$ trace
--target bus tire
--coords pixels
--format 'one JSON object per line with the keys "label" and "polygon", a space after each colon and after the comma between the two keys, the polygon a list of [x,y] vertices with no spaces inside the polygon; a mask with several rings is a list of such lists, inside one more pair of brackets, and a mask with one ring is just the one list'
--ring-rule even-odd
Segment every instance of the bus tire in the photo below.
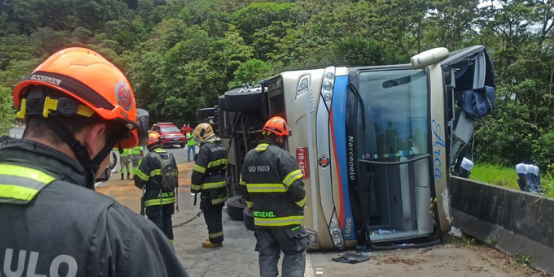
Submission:
{"label": "bus tire", "polygon": [[244,223],[247,229],[250,230],[255,230],[254,217],[251,209],[247,207],[243,209],[243,217]]}
{"label": "bus tire", "polygon": [[227,111],[241,112],[242,111],[251,111],[260,110],[262,107],[262,95],[261,90],[253,89],[244,89],[241,87],[236,87],[225,93],[225,106]]}
{"label": "bus tire", "polygon": [[219,110],[224,111],[228,110],[226,108],[225,95],[221,95],[220,97],[219,95],[218,102]]}
{"label": "bus tire", "polygon": [[246,206],[247,208],[247,205],[245,201],[242,197],[243,196],[237,196],[228,199],[226,204],[227,208],[227,212],[230,218],[234,220],[242,221],[243,219],[243,211]]}
{"label": "bus tire", "polygon": [[203,120],[209,117],[214,116],[216,108],[204,108],[198,110],[196,116],[198,121],[199,120]]}

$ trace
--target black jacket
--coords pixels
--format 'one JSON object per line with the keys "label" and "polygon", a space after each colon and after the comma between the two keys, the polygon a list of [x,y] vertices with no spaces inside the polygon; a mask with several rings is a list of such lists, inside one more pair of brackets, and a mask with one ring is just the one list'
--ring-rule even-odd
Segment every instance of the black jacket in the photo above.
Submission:
{"label": "black jacket", "polygon": [[[58,271],[61,276],[188,276],[176,256],[166,236],[151,222],[128,209],[111,198],[84,187],[86,182],[85,171],[77,162],[61,152],[32,141],[2,137],[0,149],[0,234],[0,264],[4,264],[6,260],[11,259],[13,271],[20,262],[24,262],[22,276],[39,275],[50,276],[51,269]],[[18,260],[23,253],[27,253],[24,261]],[[6,276],[3,266],[0,270],[1,276]],[[13,191],[27,192],[21,195]],[[36,261],[36,267],[33,267],[32,261]]]}
{"label": "black jacket", "polygon": [[255,227],[268,228],[280,228],[297,226],[301,223],[304,213],[303,209],[306,201],[305,195],[304,184],[302,181],[303,176],[295,159],[286,151],[268,141],[262,140],[256,148],[249,151],[245,157],[242,169],[240,184],[241,190],[248,205],[253,209]]}
{"label": "black jacket", "polygon": [[136,173],[134,177],[135,185],[139,188],[143,188],[145,185],[146,191],[143,197],[144,205],[147,206],[154,206],[159,205],[172,204],[176,202],[176,198],[175,191],[161,191],[162,176],[161,175],[161,163],[157,156],[159,156],[164,159],[170,159],[174,167],[177,168],[176,163],[172,155],[170,155],[164,150],[160,148],[156,148],[139,161],[139,165]]}
{"label": "black jacket", "polygon": [[227,191],[225,181],[225,171],[227,167],[227,151],[222,144],[220,139],[216,138],[201,144],[199,151],[195,159],[195,166],[194,166],[191,178],[191,192],[195,193],[202,192],[202,198],[211,199],[211,203],[214,205],[224,203],[227,199]]}

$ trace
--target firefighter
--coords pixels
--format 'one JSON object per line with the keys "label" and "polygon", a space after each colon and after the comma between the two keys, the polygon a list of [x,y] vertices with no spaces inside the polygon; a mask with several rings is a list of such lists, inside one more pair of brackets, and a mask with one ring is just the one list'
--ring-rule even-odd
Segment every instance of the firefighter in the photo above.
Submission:
{"label": "firefighter", "polygon": [[201,193],[201,198],[200,207],[203,212],[205,221],[208,228],[208,238],[202,244],[202,248],[211,248],[221,246],[224,239],[222,221],[222,209],[224,204],[227,199],[227,191],[225,181],[225,171],[227,167],[227,151],[223,146],[220,138],[215,135],[211,125],[207,123],[201,123],[193,131],[196,140],[200,145],[199,153],[197,155],[191,178],[191,192],[196,194]]}
{"label": "firefighter", "polygon": [[124,174],[126,171],[127,175],[127,179],[130,179],[131,167],[131,160],[132,150],[130,149],[123,149],[123,151],[120,155],[120,168],[121,180],[124,180]]}
{"label": "firefighter", "polygon": [[256,249],[259,253],[259,260],[260,276],[278,276],[277,266],[281,250],[284,254],[282,265],[282,276],[304,276],[306,250],[309,244],[308,236],[301,224],[303,218],[306,195],[302,180],[303,176],[296,161],[288,152],[283,149],[287,138],[291,133],[289,126],[282,117],[272,117],[264,126],[262,132],[264,136],[256,148],[249,151],[245,157],[241,172],[240,187],[247,204],[253,211],[256,236],[257,240]]}
{"label": "firefighter", "polygon": [[144,110],[136,109],[135,98],[130,84],[122,72],[99,54],[89,49],[74,46],[55,53],[15,86],[13,96],[18,119],[26,119],[26,127],[22,139],[1,138],[0,160],[0,248],[6,254],[3,260],[18,267],[5,266],[2,276],[22,275],[25,269],[27,276],[188,276],[162,232],[146,219],[126,208],[113,199],[94,191],[95,180],[108,167],[109,155],[114,147],[121,149],[144,145],[147,139],[148,115]]}
{"label": "firefighter", "polygon": [[[187,144],[187,153],[188,161],[194,160],[194,158],[196,154],[196,147],[195,149],[196,144],[195,137],[193,133],[192,129],[186,134]],[[192,159],[191,156],[191,152],[192,154]]]}
{"label": "firefighter", "polygon": [[131,159],[133,170],[133,177],[136,176],[137,171],[139,163],[139,162],[144,156],[143,147],[141,146],[137,146],[132,149],[131,150]]}
{"label": "firefighter", "polygon": [[172,244],[174,239],[172,224],[172,215],[174,214],[176,198],[175,190],[164,190],[162,187],[162,164],[161,160],[169,158],[175,170],[175,174],[177,174],[177,166],[174,157],[161,148],[162,139],[160,135],[156,133],[150,133],[147,144],[147,148],[149,152],[144,158],[140,160],[138,169],[134,179],[136,187],[143,189],[142,201],[144,205],[146,215],[167,237]]}

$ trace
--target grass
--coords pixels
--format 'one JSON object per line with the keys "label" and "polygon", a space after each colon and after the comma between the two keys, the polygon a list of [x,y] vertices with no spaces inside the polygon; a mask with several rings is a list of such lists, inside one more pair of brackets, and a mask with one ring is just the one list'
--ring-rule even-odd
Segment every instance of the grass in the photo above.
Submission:
{"label": "grass", "polygon": [[[477,164],[471,171],[470,179],[480,181],[485,183],[492,184],[509,188],[520,190],[517,180],[519,177],[515,170],[515,167],[510,168],[505,166],[489,164]],[[548,171],[544,174],[540,173],[541,184],[546,196],[554,198],[554,177]]]}

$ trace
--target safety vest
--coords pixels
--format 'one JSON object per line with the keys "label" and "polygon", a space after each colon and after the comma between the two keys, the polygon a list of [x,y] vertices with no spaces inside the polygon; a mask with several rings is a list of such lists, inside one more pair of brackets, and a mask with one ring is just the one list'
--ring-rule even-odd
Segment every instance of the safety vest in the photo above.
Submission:
{"label": "safety vest", "polygon": [[140,146],[137,146],[131,149],[133,150],[131,151],[132,155],[141,155],[143,150],[144,149]]}
{"label": "safety vest", "polygon": [[22,166],[3,163],[0,166],[0,203],[19,204],[26,204],[33,200],[33,199],[40,191],[43,188],[55,180],[55,178],[39,170]]}
{"label": "safety vest", "polygon": [[131,156],[131,149],[123,149],[123,153],[120,153],[120,157],[127,157]]}
{"label": "safety vest", "polygon": [[192,146],[196,144],[195,139],[193,134],[189,133],[188,132],[186,136],[187,140],[187,144],[188,146]]}

